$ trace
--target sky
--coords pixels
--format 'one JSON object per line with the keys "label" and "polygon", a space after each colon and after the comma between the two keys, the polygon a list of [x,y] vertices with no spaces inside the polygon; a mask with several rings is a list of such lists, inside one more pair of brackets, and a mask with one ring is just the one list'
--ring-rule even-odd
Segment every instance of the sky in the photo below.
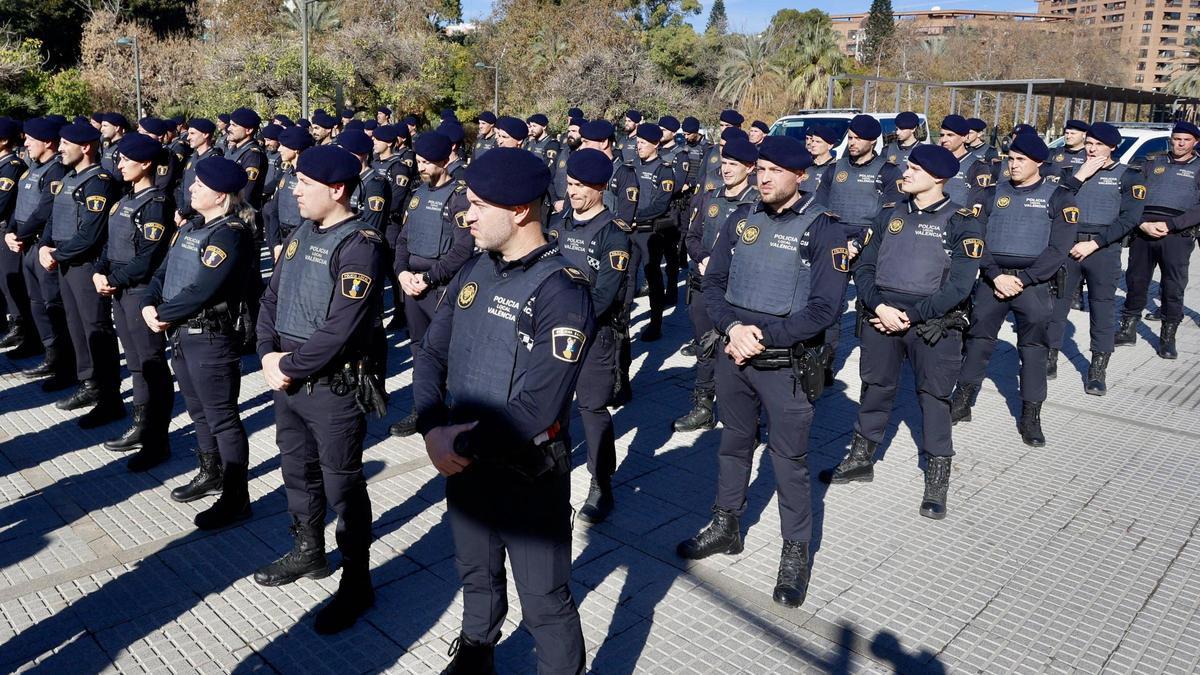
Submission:
{"label": "sky", "polygon": [[[776,11],[786,8],[793,8],[803,11],[813,7],[830,13],[850,13],[869,10],[870,0],[821,0],[817,2],[800,3],[783,0],[725,0],[727,14],[730,22],[730,30],[738,32],[755,32],[765,28]],[[938,0],[931,2],[911,2],[907,0],[893,0],[893,11],[911,11],[928,9],[935,6],[945,9],[970,9],[1016,11],[1036,11],[1036,0]],[[464,19],[468,21],[485,17],[490,13],[492,2],[488,0],[462,0]],[[693,25],[702,30],[706,22],[711,0],[701,0],[704,8],[700,15],[692,19]]]}

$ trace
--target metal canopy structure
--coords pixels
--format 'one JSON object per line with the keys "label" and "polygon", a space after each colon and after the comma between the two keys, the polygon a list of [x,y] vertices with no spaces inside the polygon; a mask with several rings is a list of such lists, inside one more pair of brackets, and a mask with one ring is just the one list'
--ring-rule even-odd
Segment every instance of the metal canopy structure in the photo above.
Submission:
{"label": "metal canopy structure", "polygon": [[943,86],[955,88],[1051,97],[1120,102],[1137,105],[1180,105],[1200,103],[1200,99],[1181,97],[1166,93],[1062,79],[1031,79],[1027,80],[986,80],[945,82]]}

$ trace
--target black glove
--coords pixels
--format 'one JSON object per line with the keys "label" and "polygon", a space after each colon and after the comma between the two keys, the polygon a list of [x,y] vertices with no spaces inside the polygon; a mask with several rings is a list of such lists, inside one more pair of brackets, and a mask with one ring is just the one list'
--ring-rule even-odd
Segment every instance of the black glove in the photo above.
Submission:
{"label": "black glove", "polygon": [[917,325],[916,329],[918,336],[922,338],[928,345],[933,346],[943,337],[947,329],[946,322],[944,318],[928,320]]}

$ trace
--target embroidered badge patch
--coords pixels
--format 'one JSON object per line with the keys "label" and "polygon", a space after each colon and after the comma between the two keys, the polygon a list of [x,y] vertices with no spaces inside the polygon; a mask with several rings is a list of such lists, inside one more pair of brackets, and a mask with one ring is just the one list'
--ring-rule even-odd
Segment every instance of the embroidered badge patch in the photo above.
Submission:
{"label": "embroidered badge patch", "polygon": [[552,352],[555,358],[568,363],[574,363],[579,360],[587,337],[582,331],[568,327],[554,327],[552,331]]}

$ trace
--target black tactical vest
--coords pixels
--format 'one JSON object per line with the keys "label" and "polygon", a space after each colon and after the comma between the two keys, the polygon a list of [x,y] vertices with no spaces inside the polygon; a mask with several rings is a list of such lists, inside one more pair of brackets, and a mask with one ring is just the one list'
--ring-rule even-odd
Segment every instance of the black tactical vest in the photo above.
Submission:
{"label": "black tactical vest", "polygon": [[618,175],[621,169],[624,165],[619,158],[613,160],[614,168],[613,174],[602,197],[603,204],[610,212],[617,213],[618,199],[627,199],[626,195],[619,195],[620,185],[618,181]]}
{"label": "black tactical vest", "polygon": [[876,285],[880,288],[917,296],[931,296],[939,290],[950,268],[950,221],[958,208],[954,202],[946,201],[938,210],[931,213],[918,210],[909,211],[908,203],[899,203],[889,211],[883,231],[875,233],[880,239],[876,271]]}
{"label": "black tactical vest", "polygon": [[1200,166],[1196,156],[1186,162],[1172,162],[1169,157],[1160,157],[1149,162],[1145,170],[1147,195],[1145,207],[1147,211],[1176,215],[1196,205],[1200,200],[1200,192],[1197,188],[1196,173]]}
{"label": "black tactical vest", "polygon": [[869,162],[863,165],[852,164],[848,156],[840,159],[825,177],[833,176],[829,191],[829,207],[845,225],[868,226],[877,213],[880,205],[880,172],[888,161],[883,156],[877,156]]}
{"label": "black tactical vest", "polygon": [[[322,231],[314,225],[299,227],[286,246],[282,257],[278,290],[278,296],[288,300],[277,305],[276,329],[280,335],[303,342],[324,324],[338,283],[330,267],[332,257],[341,243],[361,230],[371,229],[368,225],[355,218],[338,226]],[[341,284],[349,284],[348,288],[341,290],[352,297],[366,296],[368,279],[341,279]]]}
{"label": "black tactical vest", "polygon": [[1072,173],[1087,160],[1087,154],[1084,149],[1074,152],[1067,151],[1064,146],[1058,152],[1051,156],[1052,168],[1052,175],[1057,177],[1062,175],[1064,169],[1070,169]]}
{"label": "black tactical vest", "polygon": [[[758,191],[752,187],[748,186],[737,196],[730,197],[725,194],[725,187],[705,193],[700,204],[701,211],[694,217],[701,218],[703,227],[702,231],[701,248],[706,254],[710,254],[713,246],[720,232],[722,226],[733,212],[740,206],[747,203],[753,203],[758,197]],[[698,264],[694,261],[690,262],[693,272],[699,273]]]}
{"label": "black tactical vest", "polygon": [[569,202],[567,195],[567,184],[568,174],[566,166],[571,152],[570,146],[563,146],[558,154],[553,167],[552,165],[554,187],[553,194],[565,201]]}
{"label": "black tactical vest", "polygon": [[535,155],[544,162],[547,161],[547,146],[554,140],[552,136],[547,135],[540,140],[534,140],[530,137],[525,144],[527,150]]}
{"label": "black tactical vest", "polygon": [[181,182],[181,197],[179,207],[180,212],[184,212],[191,207],[190,187],[196,181],[196,172],[195,168],[196,164],[205,159],[212,156],[221,156],[215,148],[211,148],[202,154],[198,155],[193,155],[187,162],[184,169]]}
{"label": "black tactical vest", "polygon": [[789,212],[786,218],[772,219],[762,208],[753,209],[744,224],[739,221],[734,232],[739,237],[733,244],[733,255],[730,267],[725,298],[732,305],[752,311],[783,317],[799,311],[807,304],[810,287],[811,265],[807,251],[809,226],[823,213],[810,199],[799,213]]}
{"label": "black tactical vest", "polygon": [[369,167],[360,173],[358,183],[352,192],[349,204],[352,210],[358,211],[364,209],[364,199],[363,194],[365,186],[367,182],[373,180],[378,173],[374,167]]}
{"label": "black tactical vest", "polygon": [[473,147],[472,158],[477,159],[489,150],[495,148],[495,135],[491,137],[478,136]]}
{"label": "black tactical vest", "polygon": [[[119,201],[110,215],[108,223],[107,257],[111,263],[119,265],[127,263],[134,258],[136,240],[143,235],[139,228],[143,225],[140,211],[156,197],[161,197],[162,192],[159,188],[151,187],[135,195],[126,196]],[[163,235],[161,230],[157,236]],[[165,225],[160,223],[160,228]]]}
{"label": "black tactical vest", "polygon": [[449,252],[453,242],[453,228],[457,225],[450,211],[449,201],[458,183],[452,180],[440,187],[432,188],[426,183],[422,182],[412,194],[408,206],[404,227],[407,232],[408,253],[427,259],[437,259]]}
{"label": "black tactical vest", "polygon": [[[522,374],[517,368],[518,350],[523,346],[518,334],[518,319],[546,278],[567,266],[567,260],[551,250],[527,269],[509,269],[499,274],[490,256],[483,254],[466,277],[456,298],[448,357],[447,390],[453,419],[463,421],[461,411],[484,410],[493,413],[506,409],[513,391],[520,391]],[[560,339],[569,340],[573,336],[567,335]]]}
{"label": "black tactical vest", "polygon": [[[645,162],[639,159],[634,160],[634,168],[637,174],[638,186],[638,198],[637,211],[639,222],[643,219],[643,214],[648,212],[656,194],[660,189],[659,178],[657,174],[658,169],[663,163],[662,156],[656,156],[650,160]],[[656,214],[654,218],[663,214]]]}
{"label": "black tactical vest", "polygon": [[118,141],[114,140],[106,147],[102,150],[99,160],[99,166],[113,176],[119,176],[118,167],[119,158],[118,155]]}
{"label": "black tactical vest", "polygon": [[265,186],[277,186],[280,180],[283,172],[282,160],[279,151],[266,151],[267,166],[263,184]]}
{"label": "black tactical vest", "polygon": [[897,141],[892,141],[885,149],[883,153],[887,161],[900,167],[905,168],[910,154],[916,147],[919,143],[914,143],[907,147],[902,147]]}
{"label": "black tactical vest", "polygon": [[1053,181],[1044,180],[1032,190],[1021,191],[1013,187],[1010,180],[997,184],[988,220],[985,240],[992,253],[1020,258],[1034,259],[1045,250],[1050,240],[1053,218],[1050,212],[1051,198],[1059,185]]}
{"label": "black tactical vest", "polygon": [[51,220],[51,235],[53,240],[60,245],[69,241],[77,233],[81,220],[81,210],[84,206],[83,201],[83,188],[88,181],[97,179],[104,169],[99,164],[93,164],[79,173],[71,172],[64,176],[59,192],[54,197]]}
{"label": "black tactical vest", "polygon": [[1122,164],[1116,164],[1110,169],[1102,169],[1088,179],[1076,193],[1076,205],[1080,209],[1079,226],[1080,231],[1095,233],[1115,222],[1120,213],[1122,199],[1121,188],[1122,179],[1128,168]]}
{"label": "black tactical vest", "polygon": [[46,162],[28,169],[20,180],[13,217],[14,222],[23,223],[29,220],[36,212],[44,190],[50,187],[43,184],[47,173],[58,163],[58,159],[54,158]]}
{"label": "black tactical vest", "polygon": [[947,180],[944,186],[945,195],[949,197],[952,202],[959,204],[970,204],[970,193],[973,187],[969,184],[970,176],[970,168],[977,160],[973,153],[969,152],[959,160],[959,169],[956,175]]}
{"label": "black tactical vest", "polygon": [[561,218],[555,218],[549,230],[549,237],[558,244],[560,253],[566,258],[570,265],[579,269],[587,275],[589,283],[595,283],[601,262],[596,251],[596,238],[604,227],[613,221],[613,214],[606,209],[581,226],[576,226],[573,211],[566,210]]}
{"label": "black tactical vest", "polygon": [[298,198],[293,194],[298,182],[298,177],[294,167],[285,167],[277,188],[275,199],[277,199],[279,223],[281,229],[285,234],[290,234],[303,220],[298,203]]}
{"label": "black tactical vest", "polygon": [[706,191],[720,187],[724,184],[721,174],[721,151],[719,145],[713,145],[709,150],[702,172],[704,182],[702,189]]}
{"label": "black tactical vest", "polygon": [[703,168],[705,167],[704,160],[705,155],[709,148],[708,144],[703,141],[700,141],[694,144],[685,144],[687,160],[687,175],[686,180],[689,186],[695,187],[699,185]]}
{"label": "black tactical vest", "polygon": [[208,224],[196,226],[192,220],[185,224],[177,234],[164,263],[166,267],[162,296],[165,301],[169,301],[185,288],[196,282],[204,266],[202,259],[212,235],[219,230],[226,227],[245,227],[233,215],[227,215],[219,218]]}
{"label": "black tactical vest", "polygon": [[814,164],[807,169],[799,184],[799,189],[806,193],[815,193],[823,181],[830,179],[829,174],[830,169],[836,164],[836,160],[832,160],[822,165]]}

